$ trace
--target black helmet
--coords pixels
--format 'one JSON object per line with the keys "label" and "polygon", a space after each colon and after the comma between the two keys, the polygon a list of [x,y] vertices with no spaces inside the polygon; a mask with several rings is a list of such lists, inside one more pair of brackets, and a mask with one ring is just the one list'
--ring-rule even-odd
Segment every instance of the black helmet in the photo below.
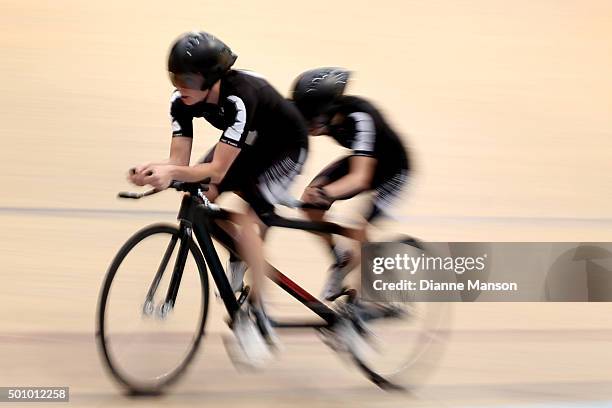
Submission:
{"label": "black helmet", "polygon": [[208,89],[227,72],[234,63],[237,57],[226,44],[214,36],[205,32],[191,32],[182,35],[172,45],[168,58],[168,68],[173,84],[193,89]]}
{"label": "black helmet", "polygon": [[334,107],[334,103],[343,93],[349,78],[350,72],[342,68],[332,67],[323,67],[310,70],[303,73],[295,80],[293,87],[292,98],[299,110],[306,119],[310,120],[321,114],[326,113]]}

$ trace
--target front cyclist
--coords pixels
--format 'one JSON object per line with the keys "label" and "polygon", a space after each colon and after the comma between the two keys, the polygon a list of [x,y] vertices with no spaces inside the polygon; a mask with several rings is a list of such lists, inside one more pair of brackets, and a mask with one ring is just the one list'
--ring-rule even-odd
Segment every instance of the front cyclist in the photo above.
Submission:
{"label": "front cyclist", "polygon": [[[264,334],[269,342],[274,336],[261,304],[261,289],[267,263],[264,258],[262,240],[254,227],[260,224],[259,215],[273,211],[275,204],[285,199],[290,184],[299,172],[306,157],[308,144],[307,130],[299,111],[287,101],[264,79],[249,72],[231,69],[237,57],[227,45],[212,35],[204,32],[191,32],[183,35],[174,42],[169,53],[168,68],[171,81],[176,88],[171,99],[172,138],[169,159],[163,162],[140,165],[129,178],[136,185],[148,184],[158,189],[166,189],[172,181],[197,182],[210,177],[212,185],[206,196],[213,202],[221,192],[234,191],[249,204],[250,208],[245,215],[232,221],[241,227],[227,230],[235,237],[241,257],[253,270],[253,286],[250,293],[250,301],[255,306],[252,310],[264,327]],[[247,311],[240,309],[232,328],[250,364],[258,365],[268,358],[268,349],[254,331],[254,325]],[[205,162],[189,166],[193,133],[193,119],[202,117],[221,132],[221,136]]]}
{"label": "front cyclist", "polygon": [[[365,242],[365,227],[385,213],[397,198],[406,181],[410,167],[407,151],[401,140],[376,108],[366,100],[360,97],[343,95],[350,73],[342,68],[319,68],[304,72],[295,81],[292,94],[292,99],[309,124],[309,133],[314,136],[328,135],[341,145],[352,150],[351,154],[330,164],[315,177],[303,193],[302,200],[306,203],[315,205],[321,208],[305,210],[308,217],[313,220],[322,220],[327,209],[337,200],[345,200],[353,197],[362,192],[373,192],[371,205],[364,217],[361,240]],[[343,280],[353,265],[351,252],[337,247],[331,235],[322,235],[333,254],[335,259],[322,295],[326,300],[331,300],[341,293]]]}

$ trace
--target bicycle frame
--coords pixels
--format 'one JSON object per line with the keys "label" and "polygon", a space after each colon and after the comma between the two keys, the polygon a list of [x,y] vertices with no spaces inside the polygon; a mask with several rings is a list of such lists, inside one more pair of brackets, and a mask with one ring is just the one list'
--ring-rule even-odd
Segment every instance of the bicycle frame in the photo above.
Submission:
{"label": "bicycle frame", "polygon": [[[99,302],[97,335],[105,361],[113,376],[137,395],[156,393],[162,388],[177,380],[192,359],[204,332],[208,301],[207,265],[232,323],[249,291],[243,290],[238,299],[232,289],[213,243],[213,238],[232,253],[237,255],[234,239],[214,221],[233,222],[235,214],[220,208],[210,202],[202,192],[207,190],[209,179],[200,183],[187,183],[172,181],[171,188],[187,193],[183,197],[177,218],[180,224],[177,235],[175,227],[162,224],[150,226],[140,231],[124,244],[113,261],[105,279]],[[171,238],[148,290],[143,307],[143,315],[150,315],[154,313],[153,299],[177,244],[180,243],[165,299],[158,311],[158,317],[165,318],[175,305],[188,254],[192,253],[202,279],[204,313],[200,321],[193,345],[180,365],[158,384],[150,386],[135,383],[118,371],[108,352],[104,327],[107,300],[113,278],[126,255],[144,238],[161,232],[170,234]],[[323,321],[283,322],[271,322],[278,328],[310,328],[335,330],[338,323],[352,322],[355,330],[364,334],[363,317],[355,314],[352,305],[356,299],[356,290],[345,290],[342,295],[347,296],[347,308],[333,309],[320,301],[271,265],[267,277],[318,316]],[[284,218],[274,213],[260,215],[261,220],[269,227],[291,228],[309,232],[341,235],[357,240],[360,231],[328,222],[312,222],[299,219]],[[356,364],[372,382],[385,389],[399,389],[396,385],[374,371],[349,347],[347,350]],[[153,189],[141,193],[121,192],[117,195],[122,198],[137,199],[157,193],[159,190]],[[391,309],[389,317],[398,317],[397,313]],[[384,309],[378,317],[387,317]],[[413,238],[407,241],[417,243]],[[301,208],[307,207],[298,203]]]}
{"label": "bicycle frame", "polygon": [[[232,320],[240,306],[232,289],[213,243],[212,237],[233,253],[237,254],[234,241],[225,231],[214,222],[215,219],[226,220],[231,220],[231,213],[225,210],[212,209],[205,204],[200,203],[192,196],[184,195],[178,217],[182,236],[188,236],[193,231],[221,298],[230,317]],[[320,328],[333,326],[337,320],[337,313],[278,270],[270,265],[268,278],[322,319],[324,322],[275,322],[275,327],[294,328]],[[284,218],[274,214],[269,214],[262,219],[270,227],[292,228],[314,232],[325,232],[345,235],[350,235],[352,230],[340,226],[336,224],[324,222],[311,222]],[[174,302],[180,281],[185,258],[180,255],[184,245],[181,245],[169,289],[167,301]]]}

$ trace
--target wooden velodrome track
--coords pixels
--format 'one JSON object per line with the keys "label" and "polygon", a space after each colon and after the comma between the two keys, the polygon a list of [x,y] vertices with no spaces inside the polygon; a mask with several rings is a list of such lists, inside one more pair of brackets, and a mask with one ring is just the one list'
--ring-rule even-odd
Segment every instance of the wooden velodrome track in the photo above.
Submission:
{"label": "wooden velodrome track", "polygon": [[[168,102],[171,91],[164,65],[168,44],[180,32],[201,28],[217,34],[239,53],[238,66],[262,72],[285,95],[293,78],[304,69],[324,65],[342,65],[355,71],[351,91],[374,99],[411,144],[417,166],[409,193],[397,210],[398,221],[387,227],[434,241],[612,241],[612,3],[607,0],[565,1],[489,0],[253,2],[229,1],[144,2],[111,0],[106,2],[5,0],[1,8],[0,116],[2,139],[0,153],[1,185],[0,386],[52,385],[70,386],[72,406],[383,406],[387,407],[516,406],[612,406],[612,308],[605,304],[454,304],[451,336],[436,367],[413,394],[385,394],[369,384],[350,366],[346,366],[312,335],[284,336],[285,352],[261,375],[237,373],[229,362],[219,336],[226,331],[218,305],[213,301],[208,336],[192,370],[169,394],[160,399],[134,400],[123,397],[103,370],[94,343],[94,314],[99,287],[108,263],[122,242],[137,228],[155,221],[172,221],[179,197],[171,192],[135,204],[116,201],[116,191],[128,188],[124,175],[130,165],[166,157],[169,140]],[[328,260],[314,239],[304,234],[279,232],[272,235],[266,247],[307,289],[318,290]],[[306,172],[295,187],[296,194],[319,168],[342,152],[322,137],[314,141]],[[219,136],[202,122],[196,126],[194,157],[202,154]],[[342,205],[335,213],[347,217],[351,208]]]}

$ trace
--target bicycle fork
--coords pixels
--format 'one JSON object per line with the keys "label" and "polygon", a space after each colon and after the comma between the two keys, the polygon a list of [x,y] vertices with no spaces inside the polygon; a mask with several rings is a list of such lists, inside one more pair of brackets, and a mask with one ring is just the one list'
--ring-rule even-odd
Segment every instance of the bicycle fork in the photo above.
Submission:
{"label": "bicycle fork", "polygon": [[164,302],[161,303],[157,311],[157,316],[162,319],[165,319],[170,311],[174,308],[188,253],[192,230],[190,225],[186,222],[182,222],[180,228],[178,235],[173,235],[168,245],[152,282],[147,293],[143,307],[143,315],[150,316],[155,312],[154,297],[177,243],[180,237],[180,244],[169,285]]}

